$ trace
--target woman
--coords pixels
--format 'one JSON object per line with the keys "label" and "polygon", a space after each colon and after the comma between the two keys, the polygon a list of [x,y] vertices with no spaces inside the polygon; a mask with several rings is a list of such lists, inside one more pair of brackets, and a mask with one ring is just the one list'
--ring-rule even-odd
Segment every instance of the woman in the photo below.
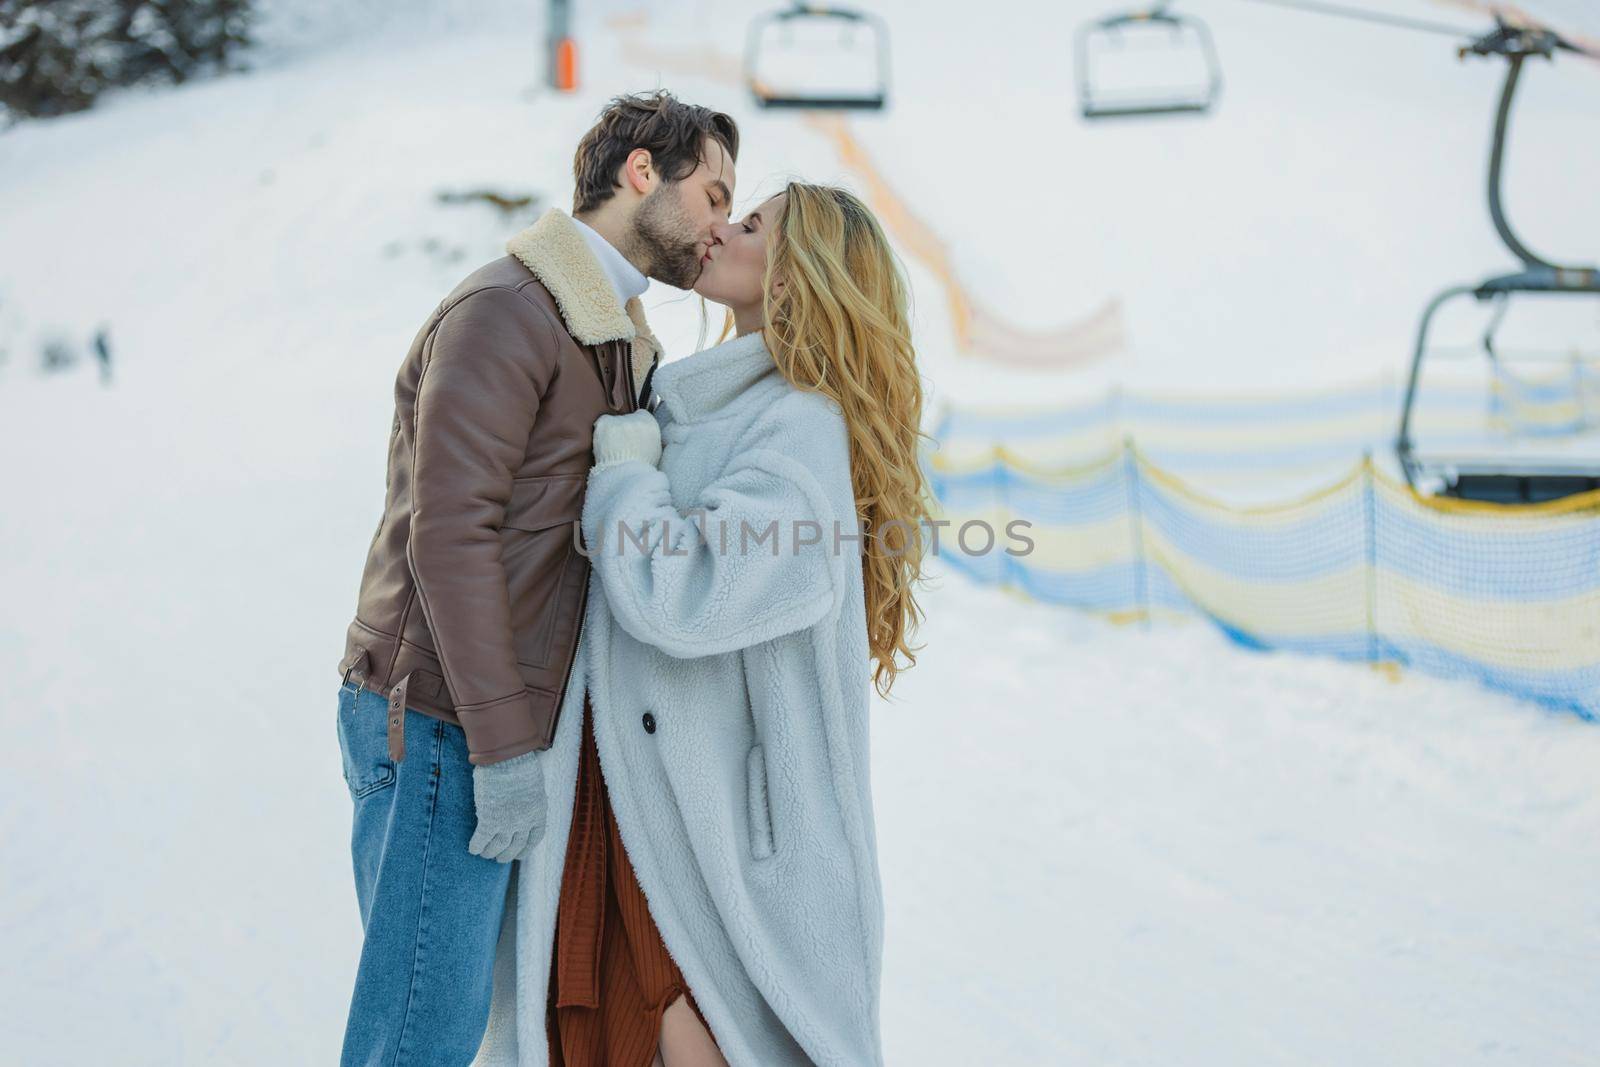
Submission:
{"label": "woman", "polygon": [[[883,915],[868,767],[868,676],[887,695],[914,624],[928,496],[917,458],[922,393],[909,336],[906,289],[884,235],[866,207],[844,190],[792,183],[741,221],[719,230],[695,290],[726,307],[735,338],[658,368],[649,384],[660,401],[655,409],[599,418],[581,523],[593,574],[582,639],[587,695],[577,716],[562,712],[555,749],[583,722],[576,814],[569,833],[551,820],[545,852],[566,849],[559,875],[549,854],[520,865],[536,902],[561,885],[554,944],[539,930],[520,937],[516,976],[496,979],[536,994],[550,973],[543,1010],[551,1064],[677,1067],[882,1064],[879,991]],[[525,893],[517,924],[549,919],[528,914]],[[533,1026],[518,1026],[525,1047]]]}

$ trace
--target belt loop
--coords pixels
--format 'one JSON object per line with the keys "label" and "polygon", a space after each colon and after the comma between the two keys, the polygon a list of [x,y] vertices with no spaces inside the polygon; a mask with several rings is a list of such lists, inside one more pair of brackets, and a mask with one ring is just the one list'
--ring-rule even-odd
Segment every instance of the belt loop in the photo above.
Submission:
{"label": "belt loop", "polygon": [[403,761],[405,755],[404,734],[404,722],[406,711],[407,695],[411,674],[409,673],[392,687],[389,701],[388,740],[390,759],[396,763]]}
{"label": "belt loop", "polygon": [[342,684],[349,685],[351,673],[355,671],[358,666],[362,666],[362,679],[357,684],[357,695],[361,692],[364,687],[365,678],[367,674],[366,665],[370,658],[368,651],[362,646],[356,646],[354,655],[349,666],[344,674]]}

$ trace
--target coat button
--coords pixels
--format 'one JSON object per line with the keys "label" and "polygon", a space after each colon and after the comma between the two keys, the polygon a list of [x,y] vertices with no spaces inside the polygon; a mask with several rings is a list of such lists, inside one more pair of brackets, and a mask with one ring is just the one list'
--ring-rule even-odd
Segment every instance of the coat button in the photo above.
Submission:
{"label": "coat button", "polygon": [[643,725],[647,733],[654,734],[656,725],[654,717],[650,712],[645,712],[642,719]]}

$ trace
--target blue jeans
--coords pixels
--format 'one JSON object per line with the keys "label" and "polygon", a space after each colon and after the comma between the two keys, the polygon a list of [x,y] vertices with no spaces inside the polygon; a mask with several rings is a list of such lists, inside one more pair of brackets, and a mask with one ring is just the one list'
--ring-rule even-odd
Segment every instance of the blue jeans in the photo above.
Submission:
{"label": "blue jeans", "polygon": [[338,734],[345,778],[353,803],[352,853],[356,892],[364,937],[342,1052],[341,1067],[391,1067],[469,1065],[481,1044],[490,1008],[492,967],[512,866],[470,854],[467,847],[476,823],[472,773],[463,729],[409,708],[404,711],[405,758],[396,765],[388,755],[386,698],[346,683],[338,695]]}

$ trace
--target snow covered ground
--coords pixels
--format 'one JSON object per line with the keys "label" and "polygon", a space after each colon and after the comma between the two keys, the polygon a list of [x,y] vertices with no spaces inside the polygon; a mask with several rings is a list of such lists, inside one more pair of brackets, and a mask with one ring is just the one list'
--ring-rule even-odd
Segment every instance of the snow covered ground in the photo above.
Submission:
{"label": "snow covered ground", "polygon": [[[443,293],[529,218],[436,202],[439,190],[494,186],[567,206],[571,147],[608,94],[657,85],[658,72],[628,65],[604,19],[622,4],[586,8],[583,94],[556,99],[539,88],[537,5],[420,3],[342,5],[336,26],[312,4],[283,4],[253,74],[112,97],[92,112],[0,134],[0,489],[0,724],[0,907],[2,1060],[24,1064],[325,1063],[335,1058],[359,938],[333,720],[334,664],[381,496],[392,375],[415,328]],[[1600,729],[1464,685],[1235,648],[1197,623],[1145,634],[973,587],[938,564],[919,661],[876,712],[874,782],[888,913],[883,1024],[891,1064],[1575,1064],[1592,1062],[1600,971]],[[1169,125],[1170,136],[1086,129],[1074,119],[1061,36],[1101,4],[1018,6],[974,24],[968,7],[879,4],[896,31],[896,109],[855,127],[876,161],[957,252],[966,283],[1021,324],[1048,327],[1118,292],[1128,301],[1132,349],[1106,366],[1060,379],[1005,374],[952,353],[944,307],[924,268],[911,262],[931,394],[993,400],[1097,389],[1107,377],[1148,385],[1316,384],[1394,364],[1428,292],[1505,265],[1478,200],[1495,71],[1454,62],[1445,41],[1365,33],[1220,1],[1205,6],[1231,68],[1225,110],[1208,125]],[[1599,163],[1600,70],[1567,65],[1532,71],[1511,189],[1530,242],[1575,253],[1600,247],[1600,208],[1570,193]],[[830,147],[786,117],[760,115],[716,78],[661,77],[684,96],[732,109],[745,126],[739,199],[751,202],[786,173],[853,181]],[[739,49],[739,5],[701,2],[653,12],[652,41]],[[56,335],[79,346],[100,323],[109,326],[115,379],[103,388],[89,365],[49,377],[34,370],[38,341]],[[646,302],[674,354],[691,350],[698,302],[657,288]]]}

